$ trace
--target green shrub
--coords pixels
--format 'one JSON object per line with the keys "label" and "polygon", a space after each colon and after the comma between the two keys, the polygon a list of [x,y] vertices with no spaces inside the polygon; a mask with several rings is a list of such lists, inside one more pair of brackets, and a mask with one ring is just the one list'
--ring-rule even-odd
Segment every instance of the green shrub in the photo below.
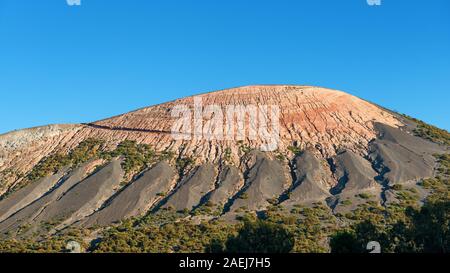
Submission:
{"label": "green shrub", "polygon": [[103,156],[105,159],[112,158],[120,156],[124,158],[122,166],[126,174],[134,173],[139,172],[150,165],[156,161],[156,154],[154,150],[149,145],[145,144],[139,144],[138,145],[136,141],[126,140],[121,142],[114,151],[104,153]]}
{"label": "green shrub", "polygon": [[365,193],[360,193],[362,194],[358,194],[358,198],[359,197],[362,199],[369,199],[373,196],[372,195]]}
{"label": "green shrub", "polygon": [[403,217],[396,219],[396,221],[381,223],[377,223],[372,220],[366,220],[356,224],[348,230],[336,232],[331,238],[330,245],[332,252],[339,253],[362,253],[366,252],[365,247],[369,241],[376,241],[380,243],[383,252],[406,253],[448,253],[450,250],[450,201],[443,201],[441,202],[430,202],[425,204],[422,208],[418,209],[410,207],[403,211]]}
{"label": "green shrub", "polygon": [[245,192],[244,192],[240,194],[238,198],[241,199],[245,200],[249,198],[248,194]]}
{"label": "green shrub", "polygon": [[178,158],[176,161],[176,167],[180,176],[183,176],[188,169],[194,165],[195,162],[193,158],[191,157],[184,157],[182,158]]}
{"label": "green shrub", "polygon": [[288,146],[288,148],[287,149],[293,153],[295,155],[299,155],[303,152],[302,151],[299,147],[293,146]]}
{"label": "green shrub", "polygon": [[91,139],[87,139],[79,144],[79,145],[67,154],[57,153],[48,156],[41,160],[33,169],[28,175],[28,179],[32,181],[36,180],[55,173],[62,169],[64,167],[75,167],[90,160],[98,157],[101,153],[101,149],[103,148],[104,142],[99,140]]}
{"label": "green shrub", "polygon": [[231,163],[232,157],[231,159],[232,153],[232,152],[231,148],[227,147],[224,151],[223,159],[225,163],[229,163],[227,164]]}
{"label": "green shrub", "polygon": [[[292,233],[282,225],[276,224],[261,220],[257,220],[255,221],[246,221],[236,236],[230,236],[224,244],[218,244],[217,240],[213,242],[215,247],[208,247],[216,252],[237,253],[288,253],[292,251],[295,243],[295,239]],[[220,245],[225,247],[224,249],[220,249]]]}
{"label": "green shrub", "polygon": [[417,127],[414,131],[414,133],[418,136],[429,140],[438,143],[444,144],[446,145],[450,145],[450,133],[447,131],[428,124],[420,120],[404,115],[407,118],[417,123]]}
{"label": "green shrub", "polygon": [[341,205],[346,206],[348,206],[352,205],[352,201],[348,199],[341,201]]}
{"label": "green shrub", "polygon": [[391,186],[391,189],[398,191],[402,190],[403,188],[404,187],[400,184],[395,184]]}

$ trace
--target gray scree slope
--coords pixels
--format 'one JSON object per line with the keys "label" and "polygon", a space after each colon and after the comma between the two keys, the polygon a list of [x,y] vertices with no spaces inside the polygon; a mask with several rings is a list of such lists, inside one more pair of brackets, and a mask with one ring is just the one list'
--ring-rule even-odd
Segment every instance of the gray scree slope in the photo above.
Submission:
{"label": "gray scree slope", "polygon": [[433,176],[435,165],[435,159],[432,154],[443,152],[443,148],[433,143],[411,135],[405,132],[377,122],[375,126],[379,134],[378,138],[371,142],[369,147],[371,160],[375,163],[379,172],[383,174],[385,181],[390,185],[412,181]]}
{"label": "gray scree slope", "polygon": [[243,179],[239,170],[239,169],[234,166],[226,166],[221,172],[218,179],[218,187],[210,195],[208,201],[215,205],[224,205],[228,202],[230,198],[236,194],[243,185]]}
{"label": "gray scree slope", "polygon": [[276,160],[271,160],[263,153],[254,151],[249,157],[255,157],[255,162],[249,171],[243,191],[246,197],[242,199],[242,195],[235,200],[230,209],[231,213],[238,210],[242,207],[252,211],[258,211],[267,208],[270,204],[268,200],[278,198],[283,192],[286,184],[286,179],[284,173],[284,169],[280,162]]}
{"label": "gray scree slope", "polygon": [[291,206],[300,203],[309,203],[323,201],[330,196],[329,190],[331,183],[331,172],[326,170],[325,166],[311,151],[305,151],[295,159],[295,175],[296,179],[288,199],[282,205]]}
{"label": "gray scree slope", "polygon": [[63,178],[61,183],[54,189],[50,192],[28,206],[24,208],[4,221],[0,223],[0,233],[5,233],[18,229],[22,226],[27,225],[32,225],[36,223],[35,219],[51,204],[59,199],[68,191],[75,185],[81,181],[87,174],[88,163],[76,169],[67,175]]}
{"label": "gray scree slope", "polygon": [[334,158],[335,169],[335,174],[338,180],[338,185],[330,191],[335,194],[357,192],[369,189],[379,188],[381,186],[374,180],[377,174],[372,168],[371,163],[362,157],[350,151],[345,151]]}
{"label": "gray scree slope", "polygon": [[88,216],[100,208],[103,203],[114,194],[115,190],[118,188],[123,176],[123,171],[121,167],[121,160],[116,159],[95,173],[76,185],[59,199],[51,204],[35,219],[35,223],[43,223],[51,221],[57,221],[62,224],[56,228],[61,228],[67,225],[69,225]]}
{"label": "gray scree slope", "polygon": [[53,188],[64,175],[64,171],[63,171],[51,176],[43,178],[37,181],[26,186],[0,202],[0,222],[6,219],[10,216],[39,198]]}
{"label": "gray scree slope", "polygon": [[171,190],[173,182],[175,178],[175,171],[167,162],[160,162],[152,168],[144,173],[140,178],[133,182],[122,191],[106,205],[106,207],[90,216],[82,225],[88,227],[97,225],[102,226],[106,226],[115,222],[132,217],[144,215],[152,206],[157,200],[161,198],[158,194],[163,193],[165,194]]}
{"label": "gray scree slope", "polygon": [[[381,185],[374,180],[378,174],[374,171],[370,162],[362,157],[350,151],[346,151],[338,155],[334,159],[335,171],[335,175],[338,180],[338,185],[331,190],[333,197],[329,198],[328,200],[331,204],[334,213],[344,213],[357,208],[358,205],[372,200],[379,203],[381,200]],[[366,199],[357,197],[360,194],[369,194]],[[348,204],[343,202],[348,200]]]}
{"label": "gray scree slope", "polygon": [[191,175],[184,180],[179,187],[172,196],[170,196],[166,204],[163,205],[163,208],[167,208],[171,207],[178,211],[186,209],[191,210],[195,207],[199,205],[203,198],[215,188],[216,173],[214,165],[210,163],[206,163],[196,168]]}

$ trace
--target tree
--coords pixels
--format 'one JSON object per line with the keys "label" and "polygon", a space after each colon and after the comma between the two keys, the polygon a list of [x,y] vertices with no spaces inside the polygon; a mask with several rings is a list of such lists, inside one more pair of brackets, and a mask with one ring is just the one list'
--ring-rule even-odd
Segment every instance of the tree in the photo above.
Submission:
{"label": "tree", "polygon": [[334,253],[362,253],[362,249],[358,242],[356,235],[353,231],[339,231],[331,238],[330,243],[331,252]]}
{"label": "tree", "polygon": [[238,235],[229,237],[225,244],[222,244],[214,240],[208,249],[213,252],[242,253],[288,253],[292,251],[295,241],[293,234],[288,231],[283,225],[272,223],[259,219],[255,221],[246,220],[243,227],[239,231]]}
{"label": "tree", "polygon": [[420,210],[409,207],[405,213],[405,219],[401,219],[391,225],[378,225],[368,220],[355,225],[350,231],[338,232],[331,238],[330,245],[333,253],[362,253],[366,252],[365,247],[369,241],[376,241],[381,244],[383,252],[408,253],[450,253],[450,201],[441,201],[439,202],[428,202]]}
{"label": "tree", "polygon": [[419,247],[422,252],[429,253],[450,253],[450,201],[442,201],[441,202],[427,203],[418,211],[414,211],[411,213],[412,221],[412,232],[413,230],[415,244]]}

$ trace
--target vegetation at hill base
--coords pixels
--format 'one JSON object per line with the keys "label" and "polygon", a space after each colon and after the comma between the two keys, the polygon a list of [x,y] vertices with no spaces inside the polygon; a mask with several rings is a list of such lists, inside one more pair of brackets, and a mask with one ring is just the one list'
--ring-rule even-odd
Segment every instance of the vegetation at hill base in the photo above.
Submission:
{"label": "vegetation at hill base", "polygon": [[295,239],[293,234],[283,225],[276,224],[268,221],[258,220],[245,220],[243,225],[235,236],[230,236],[223,242],[216,238],[212,241],[210,247],[209,245],[205,251],[215,253],[289,253],[293,250]]}
{"label": "vegetation at hill base", "polygon": [[391,253],[449,253],[450,249],[450,201],[427,203],[420,209],[415,209],[408,207],[403,218],[389,224],[384,224],[369,219],[352,226],[346,230],[339,231],[332,236],[330,241],[331,253],[367,253],[367,243],[371,241],[379,242],[382,248],[382,252]]}

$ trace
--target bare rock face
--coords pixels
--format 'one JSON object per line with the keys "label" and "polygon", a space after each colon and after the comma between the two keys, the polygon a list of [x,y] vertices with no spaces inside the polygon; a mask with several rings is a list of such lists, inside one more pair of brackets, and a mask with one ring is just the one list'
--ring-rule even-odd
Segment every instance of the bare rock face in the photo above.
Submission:
{"label": "bare rock face", "polygon": [[[323,157],[329,157],[335,155],[337,147],[364,154],[368,143],[377,136],[372,122],[377,122],[397,128],[403,125],[393,114],[363,100],[340,91],[308,86],[251,86],[225,90],[195,96],[202,99],[203,106],[217,105],[225,111],[228,105],[246,106],[251,105],[277,105],[280,109],[280,141],[278,149],[283,152],[295,141],[302,150],[311,147],[318,147]],[[170,115],[175,106],[184,105],[193,109],[194,96],[170,102],[146,108],[108,119],[84,125],[57,125],[19,131],[0,136],[0,181],[6,180],[5,171],[26,173],[44,157],[54,152],[66,152],[74,148],[81,142],[89,138],[105,140],[111,148],[126,139],[152,145],[158,151],[171,150],[176,151],[183,146],[183,156],[192,156],[200,162],[218,162],[227,148],[231,150],[231,158],[238,164],[240,156],[239,148],[234,141],[212,140],[206,145],[203,139],[186,141],[173,139],[171,132],[175,119]],[[264,141],[260,139],[252,140],[245,138],[244,143],[252,147],[259,147]],[[205,114],[204,119],[209,120],[212,116]],[[0,189],[6,190],[5,185],[0,185]],[[14,181],[7,181],[2,184],[14,183]],[[252,125],[246,124],[246,130]]]}
{"label": "bare rock face", "polygon": [[172,208],[178,211],[185,210],[190,211],[200,204],[203,198],[215,188],[216,174],[215,168],[213,164],[208,163],[200,166],[195,169],[191,175],[186,178],[176,190],[172,196],[170,196],[167,202],[162,208]]}
{"label": "bare rock face", "polygon": [[[184,155],[193,156],[204,161],[216,161],[224,152],[224,148],[231,148],[232,158],[238,161],[239,157],[238,147],[225,141],[211,141],[211,145],[204,145],[203,140],[181,141],[174,141],[170,133],[175,120],[171,116],[171,110],[176,106],[185,105],[192,109],[194,102],[194,98],[201,98],[203,106],[212,105],[219,105],[225,112],[227,105],[277,105],[280,109],[280,130],[281,142],[278,149],[284,150],[296,140],[301,148],[320,146],[322,153],[326,156],[335,155],[335,146],[343,146],[348,149],[364,153],[367,143],[377,135],[371,122],[376,121],[396,127],[402,125],[393,115],[367,102],[342,92],[321,88],[305,86],[249,86],[204,94],[175,101],[143,109],[120,116],[94,123],[80,132],[81,136],[86,134],[92,137],[109,138],[116,141],[127,138],[154,145],[158,149],[164,149],[169,146],[175,149],[183,145]],[[245,142],[253,147],[258,147],[263,141],[259,139]],[[210,115],[204,115],[205,120],[211,119]],[[247,130],[251,125],[246,124]]]}
{"label": "bare rock face", "polygon": [[[24,174],[34,167],[45,156],[55,151],[55,148],[61,148],[83,127],[80,125],[51,125],[40,127],[11,132],[6,134],[0,135],[0,195],[6,192],[8,188],[16,182],[19,174]],[[11,176],[10,173],[16,174]]]}
{"label": "bare rock face", "polygon": [[144,215],[158,200],[172,189],[175,176],[175,171],[167,162],[160,162],[152,168],[144,173],[140,178],[133,182],[108,203],[106,207],[90,216],[87,219],[82,225],[86,227],[97,226],[106,226],[131,217],[140,216]]}

